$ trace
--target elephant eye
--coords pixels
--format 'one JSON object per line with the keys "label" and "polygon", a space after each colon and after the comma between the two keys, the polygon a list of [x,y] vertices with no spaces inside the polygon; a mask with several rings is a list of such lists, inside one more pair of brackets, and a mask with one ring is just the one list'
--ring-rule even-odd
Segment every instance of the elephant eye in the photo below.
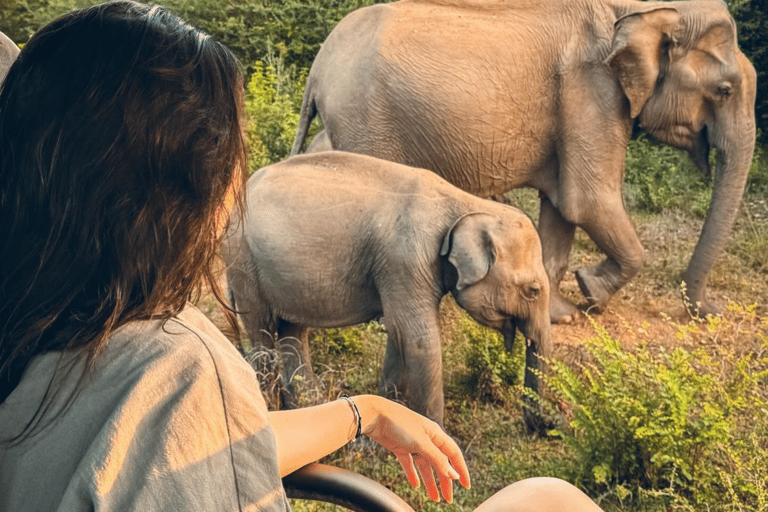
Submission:
{"label": "elephant eye", "polygon": [[530,300],[534,300],[538,298],[540,294],[541,286],[537,283],[532,283],[524,287],[523,295],[526,299]]}
{"label": "elephant eye", "polygon": [[724,99],[729,98],[732,93],[732,89],[730,84],[724,84],[717,87],[716,94],[720,97]]}

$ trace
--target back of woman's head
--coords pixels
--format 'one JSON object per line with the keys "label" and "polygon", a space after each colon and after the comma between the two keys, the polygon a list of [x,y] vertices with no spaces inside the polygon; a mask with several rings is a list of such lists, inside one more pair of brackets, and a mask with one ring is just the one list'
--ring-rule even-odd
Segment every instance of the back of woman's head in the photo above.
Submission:
{"label": "back of woman's head", "polygon": [[43,28],[29,41],[10,70],[0,93],[0,349],[0,404],[15,387],[30,359],[38,353],[87,345],[90,360],[112,330],[132,319],[169,316],[181,309],[206,276],[209,280],[217,243],[216,214],[231,184],[245,167],[245,146],[242,133],[242,79],[237,61],[227,49],[165,10],[122,0],[69,13]]}

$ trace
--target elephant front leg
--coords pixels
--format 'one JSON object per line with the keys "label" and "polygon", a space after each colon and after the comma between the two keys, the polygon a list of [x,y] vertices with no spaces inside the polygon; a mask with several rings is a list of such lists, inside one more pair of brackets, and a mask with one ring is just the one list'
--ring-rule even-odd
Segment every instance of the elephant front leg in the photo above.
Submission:
{"label": "elephant front leg", "polygon": [[593,267],[579,269],[576,273],[576,278],[580,288],[593,310],[597,312],[602,311],[611,297],[641,270],[646,258],[645,252],[620,197],[599,204],[595,203],[594,213],[581,226],[597,245],[608,256],[601,263]]}
{"label": "elephant front leg", "polygon": [[400,401],[404,401],[407,389],[406,379],[405,377],[406,373],[405,356],[399,344],[394,341],[389,337],[387,342],[382,373],[382,377],[379,384],[379,394],[386,397],[391,400]]}
{"label": "elephant front leg", "polygon": [[549,310],[550,318],[553,323],[572,323],[578,314],[578,309],[569,301],[563,297],[560,291],[560,283],[566,271],[576,226],[564,219],[545,194],[541,193],[540,198],[540,213],[538,229],[542,246],[542,254],[544,266],[550,281],[550,301]]}
{"label": "elephant front leg", "polygon": [[442,357],[440,345],[439,341],[426,346],[406,347],[405,355],[406,369],[406,386],[408,390],[408,402],[411,408],[436,422],[442,427],[444,426],[444,396],[442,372]]}
{"label": "elephant front leg", "polygon": [[[436,312],[430,328],[425,328],[421,321],[425,318],[418,313],[413,311],[409,327],[393,325],[385,315],[388,333],[388,339],[380,388],[381,393],[391,399],[405,399],[410,408],[436,422],[442,427],[444,418],[444,403],[441,347]],[[421,324],[420,328],[412,324]]]}

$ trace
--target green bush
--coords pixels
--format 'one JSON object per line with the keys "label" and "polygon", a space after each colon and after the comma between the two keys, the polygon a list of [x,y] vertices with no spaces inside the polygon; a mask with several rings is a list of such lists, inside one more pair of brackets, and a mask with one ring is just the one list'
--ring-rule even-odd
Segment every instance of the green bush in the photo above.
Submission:
{"label": "green bush", "polygon": [[691,210],[703,217],[708,207],[711,190],[686,153],[671,147],[653,142],[643,133],[636,139],[631,141],[627,149],[626,158],[625,193],[629,206],[656,213],[667,207],[678,207]]}
{"label": "green bush", "polygon": [[754,351],[720,350],[717,343],[726,330],[742,324],[725,321],[720,317],[710,318],[704,323],[693,322],[678,329],[676,342],[685,343],[692,332],[705,331],[713,344],[692,349],[680,347],[670,349],[659,343],[651,345],[638,337],[632,350],[626,350],[593,320],[596,336],[586,341],[589,360],[575,368],[558,361],[551,361],[551,372],[543,379],[554,395],[568,410],[568,427],[552,433],[561,437],[574,455],[572,470],[573,480],[592,494],[613,494],[621,500],[630,497],[667,496],[667,501],[684,509],[704,504],[723,503],[722,496],[728,494],[737,510],[765,510],[768,482],[768,458],[765,454],[768,425],[768,398],[765,393],[768,376],[767,335],[768,319],[757,317],[754,306],[747,308],[731,306],[731,311],[750,325],[760,324]]}
{"label": "green bush", "polygon": [[250,172],[286,158],[290,153],[297,128],[306,72],[299,73],[299,78],[294,78],[295,73],[285,69],[282,59],[276,58],[273,64],[265,64],[261,61],[256,62],[247,87],[245,104],[248,121],[247,134],[250,150],[249,160]]}
{"label": "green bush", "polygon": [[768,195],[768,146],[763,146],[758,144],[755,149],[755,152],[747,183],[747,191],[752,194],[764,196]]}
{"label": "green bush", "polygon": [[515,342],[515,347],[511,353],[505,347],[501,335],[497,332],[478,324],[466,315],[462,315],[459,325],[460,331],[454,334],[454,342],[460,343],[465,347],[464,360],[467,370],[462,379],[467,389],[472,390],[476,396],[486,398],[493,401],[506,402],[514,385],[522,382],[522,374],[525,362],[525,340],[518,336]]}

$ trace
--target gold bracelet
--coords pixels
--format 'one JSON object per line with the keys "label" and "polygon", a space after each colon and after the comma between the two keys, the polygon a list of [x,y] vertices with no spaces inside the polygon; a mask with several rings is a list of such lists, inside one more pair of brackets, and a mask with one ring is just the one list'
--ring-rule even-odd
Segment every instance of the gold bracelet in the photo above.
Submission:
{"label": "gold bracelet", "polygon": [[356,440],[361,436],[362,432],[362,422],[360,413],[358,408],[354,401],[346,394],[341,394],[340,399],[347,401],[351,406],[353,410],[357,424],[357,429],[356,434],[354,438]]}

